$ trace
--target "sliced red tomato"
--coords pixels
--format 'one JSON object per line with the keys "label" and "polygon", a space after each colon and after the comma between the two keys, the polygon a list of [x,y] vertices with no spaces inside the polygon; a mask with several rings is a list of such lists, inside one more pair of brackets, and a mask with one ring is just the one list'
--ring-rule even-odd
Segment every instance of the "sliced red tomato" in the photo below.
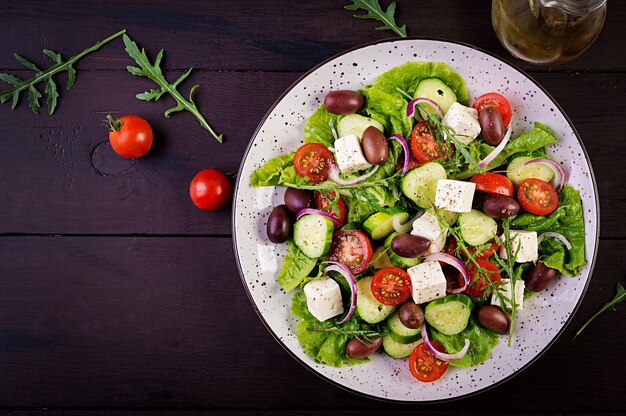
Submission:
{"label": "sliced red tomato", "polygon": [[335,202],[335,195],[336,195],[334,191],[316,191],[314,195],[315,205],[317,209],[321,210],[334,215],[338,217],[344,223],[347,215],[347,209],[345,203],[340,195]]}
{"label": "sliced red tomato", "polygon": [[473,176],[470,181],[476,184],[476,190],[482,192],[493,194],[499,194],[511,197],[514,195],[514,187],[511,181],[506,176],[489,172],[483,174],[479,173]]}
{"label": "sliced red tomato", "polygon": [[449,152],[447,148],[448,144],[441,144],[437,143],[431,131],[427,121],[424,120],[415,125],[411,134],[410,147],[414,157],[419,162],[424,163],[443,158],[443,159],[448,160],[449,158],[449,154],[454,153],[454,147],[452,144]]}
{"label": "sliced red tomato", "polygon": [[525,179],[520,185],[517,194],[520,205],[525,211],[535,215],[546,215],[554,211],[558,205],[558,196],[556,191],[552,185],[542,180],[534,178]]}
{"label": "sliced red tomato", "polygon": [[[413,155],[412,152],[409,156],[408,170],[410,170],[414,169],[422,164],[421,162],[417,161]],[[400,155],[396,164],[395,171],[398,172],[402,170],[404,165],[404,156]]]}
{"label": "sliced red tomato", "polygon": [[372,247],[368,237],[362,232],[358,230],[337,230],[334,234],[329,256],[330,260],[339,262],[348,267],[353,274],[358,274],[363,272],[367,267],[372,258]]}
{"label": "sliced red tomato", "polygon": [[480,112],[484,107],[492,106],[496,108],[502,117],[503,123],[505,130],[509,124],[511,119],[512,113],[510,105],[508,101],[505,97],[498,93],[494,92],[490,92],[480,96],[475,100],[473,104],[473,108]]}
{"label": "sliced red tomato", "polygon": [[408,299],[412,291],[412,286],[410,276],[403,269],[396,267],[385,267],[377,272],[372,279],[371,288],[372,293],[377,300],[382,303],[388,305],[399,305]]}
{"label": "sliced red tomato", "polygon": [[[468,295],[478,298],[482,298],[488,285],[487,279],[492,282],[499,282],[501,279],[497,266],[487,260],[478,258],[476,262],[480,267],[486,270],[486,272],[482,271],[478,272],[476,265],[472,262],[467,267],[470,280],[470,284],[464,292]],[[460,285],[463,285],[463,278],[460,272],[458,277]],[[492,294],[492,290],[489,289],[488,296]]]}
{"label": "sliced red tomato", "polygon": [[[501,246],[493,239],[480,246],[481,247],[471,246],[467,247],[467,251],[475,258],[480,259],[487,259],[493,255]],[[449,236],[446,241],[444,248],[442,251],[446,253],[454,256],[458,244],[455,238],[451,236]],[[459,250],[459,253],[463,258],[468,259],[467,253],[463,250]],[[477,251],[480,247],[480,252]]]}
{"label": "sliced red tomato", "polygon": [[[412,375],[421,382],[431,382],[437,380],[444,374],[448,367],[448,363],[439,359],[435,358],[424,343],[419,343],[409,357],[409,368]],[[446,352],[442,344],[436,341],[429,341],[435,349],[441,352]]]}
{"label": "sliced red tomato", "polygon": [[294,158],[294,168],[297,174],[302,177],[308,177],[313,182],[320,182],[327,179],[329,166],[334,161],[333,156],[329,149],[323,145],[318,143],[307,143],[300,147],[296,152]]}

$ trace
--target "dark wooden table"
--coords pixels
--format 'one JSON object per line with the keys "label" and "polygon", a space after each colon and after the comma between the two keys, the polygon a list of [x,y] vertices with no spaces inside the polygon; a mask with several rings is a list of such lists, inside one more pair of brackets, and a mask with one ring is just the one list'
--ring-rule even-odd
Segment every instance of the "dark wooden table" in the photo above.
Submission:
{"label": "dark wooden table", "polygon": [[[62,91],[58,111],[52,116],[31,114],[25,95],[16,111],[0,105],[0,410],[4,415],[38,414],[38,409],[119,411],[207,411],[236,414],[356,414],[362,412],[518,412],[523,414],[561,412],[626,412],[626,362],[624,358],[626,305],[599,318],[575,341],[573,332],[614,294],[616,283],[626,281],[626,208],[624,119],[626,107],[625,2],[611,1],[605,28],[592,49],[570,64],[551,68],[534,67],[512,59],[499,44],[490,25],[490,5],[488,1],[398,2],[397,17],[412,36],[439,37],[462,41],[481,47],[524,69],[553,95],[570,117],[582,137],[595,170],[601,202],[601,239],[595,272],[581,306],[563,336],[529,368],[506,383],[478,396],[437,405],[403,405],[366,399],[326,383],[292,359],[267,332],[251,306],[238,275],[232,243],[230,208],[210,214],[196,209],[188,198],[188,184],[197,171],[209,167],[235,173],[255,128],[275,99],[308,69],[339,52],[362,43],[392,36],[392,32],[374,31],[375,22],[354,20],[342,1],[128,1],[86,2],[4,1],[0,13],[0,70],[28,76],[12,57],[14,51],[47,66],[40,50],[50,48],[69,56],[123,28],[152,53],[164,47],[170,80],[190,66],[195,68],[184,90],[199,83],[197,102],[213,127],[225,135],[225,144],[217,144],[189,114],[178,113],[168,120],[161,115],[172,103],[168,97],[156,103],[139,102],[133,95],[152,85],[125,72],[130,63],[120,38],[79,62],[77,83],[71,92]],[[107,114],[137,113],[151,120],[157,138],[148,156],[131,162],[112,154],[103,121]]]}

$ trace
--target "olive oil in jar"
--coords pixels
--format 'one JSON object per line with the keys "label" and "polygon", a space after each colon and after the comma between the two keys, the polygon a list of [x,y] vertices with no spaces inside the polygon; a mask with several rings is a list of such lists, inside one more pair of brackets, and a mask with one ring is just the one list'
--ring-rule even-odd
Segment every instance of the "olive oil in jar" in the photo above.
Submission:
{"label": "olive oil in jar", "polygon": [[594,41],[602,29],[606,14],[606,0],[492,0],[492,23],[495,31],[502,45],[512,54],[518,58],[538,65],[551,65],[563,63],[574,59],[586,50]]}

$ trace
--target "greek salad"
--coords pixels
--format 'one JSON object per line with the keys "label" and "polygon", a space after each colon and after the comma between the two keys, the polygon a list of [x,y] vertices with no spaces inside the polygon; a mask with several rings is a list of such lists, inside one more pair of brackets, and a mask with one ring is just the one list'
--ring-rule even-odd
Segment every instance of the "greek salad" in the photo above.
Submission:
{"label": "greek salad", "polygon": [[514,338],[516,317],[523,312],[525,299],[548,288],[561,275],[575,277],[585,262],[583,213],[578,191],[567,184],[568,176],[561,164],[547,156],[546,147],[558,141],[550,129],[537,121],[532,129],[513,136],[510,123],[515,110],[499,92],[479,91],[472,103],[463,78],[446,64],[435,62],[408,62],[386,72],[360,90],[336,90],[327,92],[322,105],[308,118],[304,131],[304,143],[292,152],[273,158],[251,174],[251,186],[285,186],[284,203],[273,208],[267,220],[267,237],[272,243],[288,245],[276,281],[287,292],[293,292],[291,311],[298,318],[297,337],[305,352],[319,363],[337,366],[366,363],[379,350],[395,359],[407,359],[409,372],[421,382],[435,382],[449,366],[472,367],[486,360],[501,337]]}

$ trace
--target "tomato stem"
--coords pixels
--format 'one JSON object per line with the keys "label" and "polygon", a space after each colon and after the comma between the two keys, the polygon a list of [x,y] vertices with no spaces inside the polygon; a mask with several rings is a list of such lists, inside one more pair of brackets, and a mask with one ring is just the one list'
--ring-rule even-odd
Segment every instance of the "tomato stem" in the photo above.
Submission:
{"label": "tomato stem", "polygon": [[120,120],[115,120],[110,114],[106,116],[109,124],[110,131],[117,131],[121,129],[123,122]]}

